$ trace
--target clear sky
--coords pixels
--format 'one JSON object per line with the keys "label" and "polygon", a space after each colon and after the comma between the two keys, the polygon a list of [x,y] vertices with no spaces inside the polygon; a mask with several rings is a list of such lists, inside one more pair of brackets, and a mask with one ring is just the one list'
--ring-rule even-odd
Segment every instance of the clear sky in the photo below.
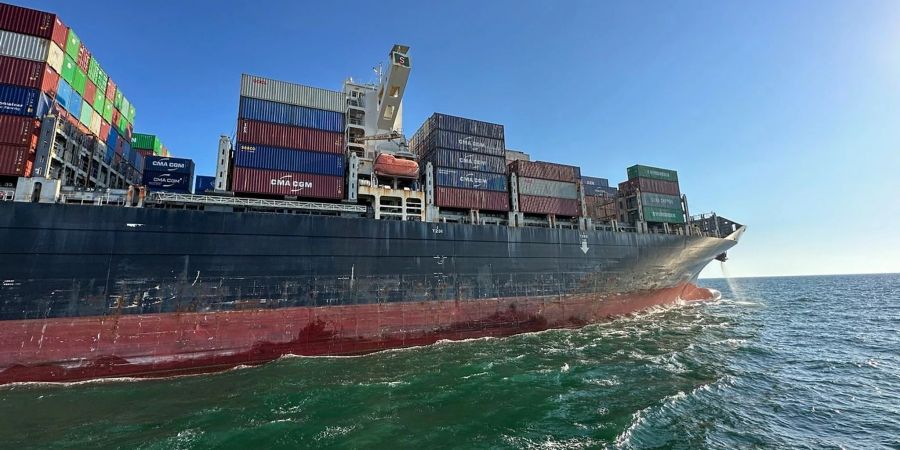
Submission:
{"label": "clear sky", "polygon": [[[365,82],[395,42],[410,45],[413,68],[404,102],[405,130],[410,135],[434,110],[505,124],[508,147],[528,151],[533,158],[580,165],[583,173],[622,181],[628,164],[641,163],[677,169],[693,213],[712,210],[751,227],[726,268],[734,276],[840,273],[900,272],[900,1],[526,2],[522,1],[380,2],[214,1],[151,2],[93,1],[28,1],[21,4],[58,13],[75,30],[137,108],[136,131],[158,134],[176,155],[196,159],[199,174],[213,174],[218,135],[235,133],[240,73],[245,72],[337,90],[348,75]],[[717,262],[704,275],[720,275]]]}

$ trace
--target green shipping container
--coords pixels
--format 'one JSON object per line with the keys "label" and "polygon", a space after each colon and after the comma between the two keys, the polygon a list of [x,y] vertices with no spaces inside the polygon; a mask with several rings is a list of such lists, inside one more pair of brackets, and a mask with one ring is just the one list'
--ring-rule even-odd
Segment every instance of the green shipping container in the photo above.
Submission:
{"label": "green shipping container", "polygon": [[627,174],[629,179],[640,178],[647,178],[667,181],[678,182],[677,172],[673,170],[663,169],[649,166],[639,165],[635,165],[627,168]]}
{"label": "green shipping container", "polygon": [[133,125],[135,117],[136,117],[136,110],[134,106],[130,105],[127,116],[130,123]]}
{"label": "green shipping container", "polygon": [[650,207],[646,206],[642,208],[645,222],[658,222],[665,223],[682,224],[685,222],[683,213],[679,211],[662,208]]}
{"label": "green shipping container", "polygon": [[657,208],[662,208],[678,212],[682,212],[682,207],[681,198],[677,196],[645,192],[641,192],[641,198],[642,206]]}
{"label": "green shipping container", "polygon": [[91,55],[87,73],[88,79],[92,81],[94,84],[99,86],[98,80],[97,78],[100,72],[100,68],[95,58]]}
{"label": "green shipping container", "polygon": [[77,70],[77,66],[73,58],[65,56],[62,68],[61,77],[71,86],[73,82],[74,76],[75,71]]}
{"label": "green shipping container", "polygon": [[134,133],[132,140],[132,147],[136,149],[152,150],[154,154],[158,154],[161,150],[162,146],[161,142],[157,136],[149,134],[138,133]]}
{"label": "green shipping container", "polygon": [[102,114],[103,119],[110,124],[112,121],[113,105],[111,100],[105,100],[103,107]]}
{"label": "green shipping container", "polygon": [[73,89],[83,96],[84,95],[87,79],[86,73],[82,71],[76,67],[75,72],[73,76],[72,87]]}
{"label": "green shipping container", "polygon": [[98,88],[99,91],[105,92],[108,81],[108,75],[101,69],[99,70],[97,83],[96,81],[95,84]]}
{"label": "green shipping container", "polygon": [[73,30],[74,29],[69,28],[65,48],[65,53],[74,59],[77,58],[81,43],[81,40]]}
{"label": "green shipping container", "polygon": [[127,98],[123,96],[122,105],[120,109],[121,114],[125,118],[128,123],[132,123],[128,116],[128,112],[130,108],[130,103]]}
{"label": "green shipping container", "polygon": [[127,128],[128,124],[126,118],[122,115],[120,114],[119,120],[117,126],[117,128],[120,133],[120,135],[125,136],[127,133]]}
{"label": "green shipping container", "polygon": [[99,87],[96,91],[93,101],[93,109],[102,115],[105,105],[105,96],[103,91]]}
{"label": "green shipping container", "polygon": [[114,106],[121,111],[121,107],[124,97],[120,89],[117,89],[117,90],[114,97]]}
{"label": "green shipping container", "polygon": [[82,100],[82,105],[80,113],[79,121],[86,126],[89,126],[91,119],[93,111],[91,107],[90,103],[85,100]]}

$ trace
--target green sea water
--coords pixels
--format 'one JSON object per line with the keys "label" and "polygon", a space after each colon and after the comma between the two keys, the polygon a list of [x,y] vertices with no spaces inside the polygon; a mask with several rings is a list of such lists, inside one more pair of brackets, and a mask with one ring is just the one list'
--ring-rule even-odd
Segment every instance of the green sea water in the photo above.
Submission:
{"label": "green sea water", "polygon": [[358,357],[287,357],[262,366],[239,368],[216,374],[153,380],[118,379],[64,384],[22,384],[0,387],[0,448],[15,448],[515,448],[900,448],[900,276],[894,275],[707,280],[704,284],[723,291],[722,300],[661,308],[577,330],[554,330],[505,338],[440,343],[425,347],[389,351]]}

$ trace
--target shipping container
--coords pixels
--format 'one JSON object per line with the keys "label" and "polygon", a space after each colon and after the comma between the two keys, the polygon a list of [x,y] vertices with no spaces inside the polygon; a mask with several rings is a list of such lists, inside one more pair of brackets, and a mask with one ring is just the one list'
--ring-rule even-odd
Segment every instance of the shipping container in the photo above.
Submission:
{"label": "shipping container", "polygon": [[585,207],[587,216],[596,219],[609,220],[616,219],[618,214],[617,202],[615,198],[603,196],[585,196]]}
{"label": "shipping container", "polygon": [[441,130],[434,130],[419,141],[414,142],[413,151],[421,155],[427,154],[436,148],[443,148],[468,152],[482,154],[504,157],[505,153],[505,144],[503,140],[495,139],[481,136],[467,135],[451,131]]}
{"label": "shipping container", "polygon": [[61,73],[60,71],[61,78],[65,80],[71,86],[74,79],[74,75],[77,68],[76,64],[72,58],[66,55],[64,58]]}
{"label": "shipping container", "polygon": [[30,146],[36,134],[36,120],[30,117],[11,115],[0,115],[0,144],[15,146]]}
{"label": "shipping container", "polygon": [[435,205],[444,208],[448,208],[468,210],[472,209],[488,211],[494,211],[505,212],[510,210],[510,201],[508,193],[496,191],[466,189],[446,187],[435,187]]}
{"label": "shipping container", "polygon": [[643,206],[673,210],[678,212],[682,211],[682,207],[681,198],[677,196],[647,192],[641,192],[641,201]]}
{"label": "shipping container", "polygon": [[105,97],[103,105],[103,110],[102,115],[105,121],[109,122],[111,124],[114,122],[112,117],[114,109],[112,102],[108,97]]}
{"label": "shipping container", "polygon": [[52,39],[58,42],[64,42],[66,33],[66,27],[54,14],[4,3],[0,3],[0,29],[47,39]]}
{"label": "shipping container", "polygon": [[4,56],[0,56],[0,84],[5,84],[34,89],[41,89],[44,72],[46,64],[41,62]]}
{"label": "shipping container", "polygon": [[33,117],[41,117],[49,111],[50,105],[50,100],[42,93],[36,89],[31,89],[10,85],[0,85],[0,114],[5,114],[26,116]]}
{"label": "shipping container", "polygon": [[5,145],[0,145],[0,175],[5,176],[29,176],[34,154],[29,146]]}
{"label": "shipping container", "polygon": [[72,96],[73,91],[68,83],[64,80],[60,79],[58,83],[57,89],[56,100],[58,104],[67,110],[71,109],[70,108],[69,101]]}
{"label": "shipping container", "polygon": [[93,111],[90,104],[86,100],[82,100],[82,104],[79,116],[79,121],[86,126],[86,127],[90,125],[92,115]]}
{"label": "shipping container", "polygon": [[232,190],[237,193],[244,193],[329,199],[340,200],[344,195],[344,178],[339,176],[331,176],[249,168],[235,167],[232,176]]}
{"label": "shipping container", "polygon": [[102,119],[102,115],[101,118],[101,125],[99,135],[101,141],[106,142],[108,138],[111,128],[110,124],[106,121]]}
{"label": "shipping container", "polygon": [[654,222],[669,223],[682,224],[685,222],[684,215],[682,212],[661,208],[657,208],[645,206],[643,209],[643,214],[645,222]]}
{"label": "shipping container", "polygon": [[680,196],[680,191],[678,183],[674,182],[647,178],[636,178],[631,180],[626,181],[619,184],[619,190],[625,195],[632,195],[638,188],[642,192],[649,192],[669,195]]}
{"label": "shipping container", "polygon": [[86,80],[85,91],[83,95],[84,100],[92,105],[95,98],[96,92],[96,88],[94,84],[90,80]]}
{"label": "shipping container", "polygon": [[117,86],[115,82],[110,78],[108,78],[106,91],[105,92],[106,97],[109,101],[108,103],[114,106],[114,101],[115,95],[117,91]]}
{"label": "shipping container", "polygon": [[433,130],[443,130],[452,131],[468,135],[480,136],[502,140],[504,139],[504,129],[503,125],[496,124],[477,120],[458,117],[440,113],[434,113],[423,125],[426,135]]}
{"label": "shipping container", "polygon": [[119,135],[115,128],[111,126],[106,143],[107,147],[114,153],[117,146],[117,142]]}
{"label": "shipping container", "polygon": [[238,143],[235,148],[234,157],[234,162],[236,166],[262,169],[336,176],[343,176],[345,168],[345,159],[343,155],[328,153],[307,151],[250,144]]}
{"label": "shipping container", "polygon": [[194,163],[191,159],[156,156],[151,156],[146,159],[145,165],[148,170],[158,172],[185,174],[193,175],[194,171]]}
{"label": "shipping container", "polygon": [[608,188],[609,184],[608,179],[602,178],[581,176],[582,187],[585,195],[602,195],[603,191],[604,193],[603,188]]}
{"label": "shipping container", "polygon": [[198,194],[198,195],[206,193],[208,191],[213,191],[215,188],[215,176],[196,176],[195,180],[194,189],[194,194]]}
{"label": "shipping container", "polygon": [[67,103],[70,107],[66,109],[74,119],[73,123],[78,121],[80,114],[83,100],[81,96],[72,88],[70,97]]}
{"label": "shipping container", "polygon": [[474,170],[484,172],[506,174],[507,170],[506,162],[503,157],[465,152],[443,148],[435,148],[426,154],[421,156],[420,160],[423,162],[431,162],[434,166],[438,166],[466,170]]}
{"label": "shipping container", "polygon": [[55,44],[51,44],[49,47],[47,60],[47,64],[54,69],[57,73],[61,73],[65,55],[63,51],[60,47]]}
{"label": "shipping container", "polygon": [[45,62],[48,58],[50,41],[37,37],[0,30],[0,56],[5,56],[41,62]]}
{"label": "shipping container", "polygon": [[506,175],[473,171],[467,171],[459,169],[435,167],[435,183],[437,186],[505,192],[508,192],[508,179]]}
{"label": "shipping container", "polygon": [[629,179],[642,178],[647,178],[666,181],[677,182],[678,180],[677,172],[673,170],[641,165],[635,165],[627,168],[627,174]]}
{"label": "shipping container", "polygon": [[534,178],[559,181],[575,183],[580,176],[580,168],[575,166],[566,165],[539,161],[532,161],[516,160],[509,164],[510,172],[516,174],[521,177]]}
{"label": "shipping container", "polygon": [[87,49],[82,42],[80,46],[77,58],[75,58],[77,66],[83,71],[87,74],[90,65],[91,55],[88,49]]}
{"label": "shipping container", "polygon": [[272,123],[322,130],[336,132],[344,132],[344,113],[316,109],[244,97],[240,98],[239,118]]}
{"label": "shipping container", "polygon": [[86,73],[82,71],[76,65],[76,67],[73,73],[71,86],[80,95],[84,97],[87,80]]}
{"label": "shipping container", "polygon": [[[106,152],[105,150],[104,160],[108,163],[112,162],[115,155],[115,143],[111,146],[108,141],[105,144]],[[109,134],[111,135],[115,132],[110,129]]]}
{"label": "shipping container", "polygon": [[92,104],[93,109],[102,115],[104,110],[106,99],[104,94],[102,90],[97,86],[93,99]]}
{"label": "shipping container", "polygon": [[575,183],[522,177],[518,177],[518,191],[520,195],[538,196],[559,198],[574,199],[578,198],[577,186]]}
{"label": "shipping container", "polygon": [[344,113],[346,109],[345,93],[274,80],[247,74],[242,74],[240,95],[245,97],[329,111]]}
{"label": "shipping container", "polygon": [[77,34],[70,28],[67,33],[67,37],[65,47],[64,45],[64,50],[67,55],[74,59],[77,59],[79,51],[81,47],[81,41]]}
{"label": "shipping container", "polygon": [[244,143],[302,150],[315,151],[340,154],[344,154],[344,133],[338,133],[255,121],[247,120],[239,120],[236,135],[236,141]]}
{"label": "shipping container", "polygon": [[156,191],[183,193],[190,193],[192,182],[192,178],[191,174],[161,172],[150,170],[144,170],[142,176],[143,185],[147,186],[151,192]]}
{"label": "shipping container", "polygon": [[577,200],[535,196],[519,195],[519,210],[524,213],[537,214],[553,214],[559,216],[566,216],[573,217],[581,215],[579,205]]}
{"label": "shipping container", "polygon": [[100,136],[100,130],[102,123],[102,117],[96,111],[91,108],[89,108],[91,111],[91,115],[90,122],[88,126],[89,130],[96,136]]}
{"label": "shipping container", "polygon": [[156,135],[140,133],[134,133],[132,140],[132,146],[137,149],[151,150],[153,154],[157,154],[161,151],[162,144],[160,140]]}

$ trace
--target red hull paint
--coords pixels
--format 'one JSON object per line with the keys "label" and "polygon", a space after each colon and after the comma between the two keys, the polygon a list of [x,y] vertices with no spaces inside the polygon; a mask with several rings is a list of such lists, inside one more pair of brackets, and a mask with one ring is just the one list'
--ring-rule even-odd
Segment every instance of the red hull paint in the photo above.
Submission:
{"label": "red hull paint", "polygon": [[287,354],[304,355],[351,355],[393,348],[430,344],[443,339],[454,340],[489,336],[505,336],[554,328],[572,328],[657,306],[674,303],[677,299],[696,300],[713,298],[709,290],[688,284],[671,288],[599,299],[591,296],[486,299],[466,301],[411,302],[330,307],[306,307],[203,313],[199,312],[11,321],[0,323],[0,384],[16,382],[58,382],[117,376],[151,377],[217,371],[243,364],[260,364]]}

